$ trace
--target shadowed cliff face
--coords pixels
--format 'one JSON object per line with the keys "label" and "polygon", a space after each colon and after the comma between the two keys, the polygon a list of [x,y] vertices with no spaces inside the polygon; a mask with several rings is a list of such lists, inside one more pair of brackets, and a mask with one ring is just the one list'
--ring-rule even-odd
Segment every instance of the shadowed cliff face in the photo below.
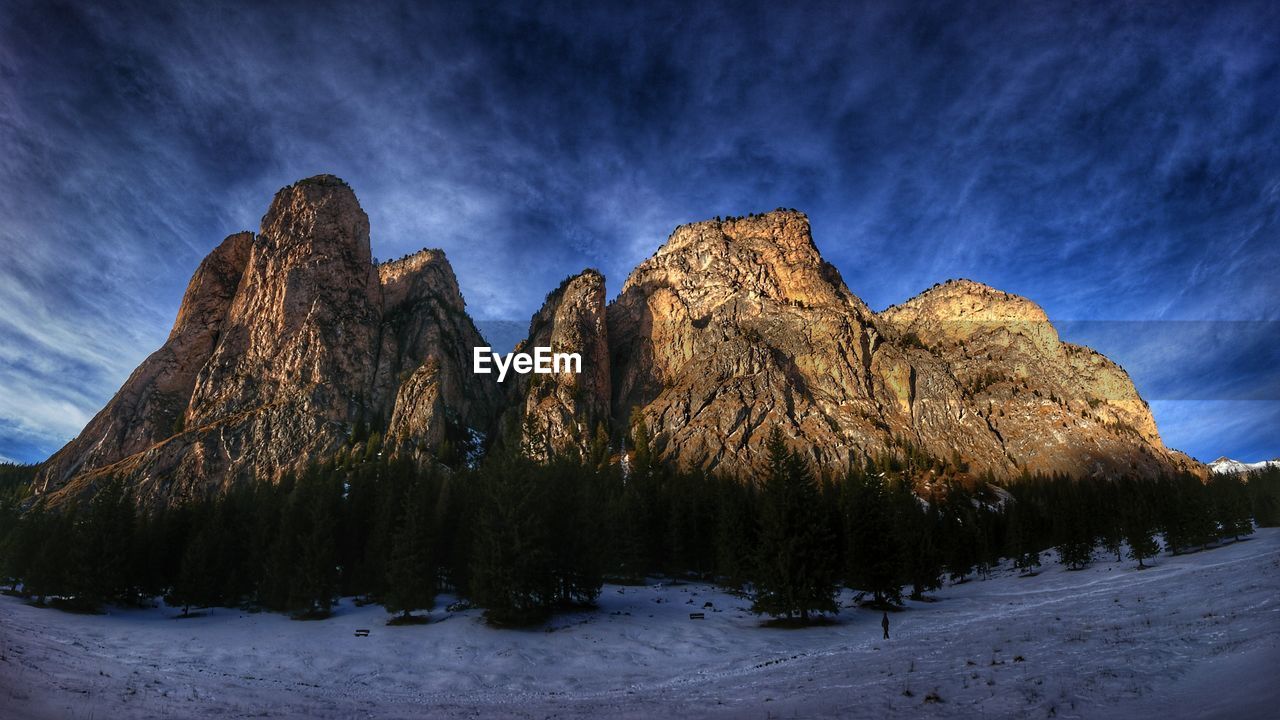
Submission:
{"label": "shadowed cliff face", "polygon": [[375,418],[386,422],[388,447],[397,451],[434,451],[449,433],[474,428],[487,432],[502,404],[499,387],[487,376],[472,374],[472,348],[487,345],[468,316],[454,273],[442,250],[424,250],[400,260],[380,265],[379,273],[383,290],[384,308],[381,324],[381,344],[375,388],[376,405],[384,410]]}
{"label": "shadowed cliff face", "polygon": [[633,271],[616,299],[606,306],[604,278],[592,269],[567,279],[533,317],[521,351],[539,346],[582,355],[582,374],[515,375],[501,388],[494,377],[471,372],[472,349],[485,343],[469,318],[451,267],[441,251],[428,250],[376,267],[370,260],[368,220],[349,187],[333,176],[317,176],[283,189],[276,195],[258,233],[229,236],[195,271],[167,344],[147,359],[81,434],[43,465],[36,489],[56,497],[78,497],[107,475],[124,475],[147,503],[175,502],[247,478],[273,479],[342,448],[358,422],[385,432],[388,450],[426,461],[444,441],[475,428],[537,457],[589,448],[596,425],[610,425],[617,438],[634,412],[646,422],[660,459],[680,467],[748,473],[763,461],[765,440],[775,425],[820,466],[836,469],[908,445],[998,476],[1030,471],[1152,474],[1178,467],[1199,469],[1193,460],[1164,448],[1147,407],[1122,369],[1091,350],[1061,342],[1041,309],[1030,301],[967,281],[947,282],[879,315],[872,313],[820,256],[803,213],[788,211],[680,226],[657,252]]}

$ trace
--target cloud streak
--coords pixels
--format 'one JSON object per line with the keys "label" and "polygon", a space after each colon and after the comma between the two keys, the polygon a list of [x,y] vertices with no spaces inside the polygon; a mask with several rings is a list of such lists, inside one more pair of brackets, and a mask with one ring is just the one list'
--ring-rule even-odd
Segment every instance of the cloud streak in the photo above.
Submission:
{"label": "cloud streak", "polygon": [[[900,3],[808,5],[536,4],[481,9],[451,4],[306,5],[240,3],[101,6],[11,2],[0,12],[0,340],[0,453],[28,461],[42,458],[75,433],[167,332],[187,279],[203,255],[231,231],[256,228],[274,190],[301,177],[329,171],[351,182],[371,218],[374,255],[391,258],[429,245],[447,250],[474,316],[525,322],[550,287],[587,265],[606,272],[611,290],[680,223],[783,206],[808,211],[819,246],[855,291],[879,309],[944,279],[964,275],[1032,298],[1057,319],[1080,321],[1277,321],[1280,212],[1280,65],[1275,40],[1280,11],[1270,2],[1169,8],[1111,3],[959,4],[910,10]],[[1134,371],[1140,390],[1167,398],[1216,397],[1196,390],[1212,366],[1214,383],[1275,387],[1275,367],[1212,345],[1189,348],[1137,338],[1095,331],[1103,350]],[[1200,455],[1277,453],[1275,423],[1218,434],[1229,418],[1192,423],[1156,404],[1166,441]]]}

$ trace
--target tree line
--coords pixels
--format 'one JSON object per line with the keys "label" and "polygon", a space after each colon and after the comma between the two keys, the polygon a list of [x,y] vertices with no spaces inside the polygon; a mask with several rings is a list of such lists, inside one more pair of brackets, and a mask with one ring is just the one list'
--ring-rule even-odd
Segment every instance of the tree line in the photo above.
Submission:
{"label": "tree line", "polygon": [[40,602],[88,612],[107,603],[141,604],[159,597],[183,609],[220,606],[262,608],[304,618],[325,617],[342,595],[383,604],[397,622],[415,622],[445,591],[483,610],[492,625],[539,623],[558,609],[591,607],[605,582],[640,583],[659,575],[714,581],[750,596],[755,612],[800,624],[836,610],[840,588],[854,588],[871,605],[885,607],[988,572],[1004,558],[1027,575],[1035,572],[1051,549],[1068,568],[1086,567],[1099,551],[1131,558],[1141,568],[1163,551],[1179,553],[1252,533],[1253,524],[1280,525],[1280,469],[1249,476],[1216,476],[1206,483],[1189,474],[1149,480],[1028,475],[1006,482],[935,472],[947,464],[908,446],[834,477],[817,473],[777,431],[768,439],[768,462],[756,478],[670,471],[658,462],[643,423],[634,424],[626,463],[612,461],[607,436],[600,432],[587,452],[536,463],[515,452],[496,454],[474,467],[421,466],[403,457],[383,457],[375,436],[277,483],[241,483],[198,501],[143,511],[122,480],[104,480],[91,500],[54,509],[26,498],[30,471],[0,473],[0,575],[11,590]]}

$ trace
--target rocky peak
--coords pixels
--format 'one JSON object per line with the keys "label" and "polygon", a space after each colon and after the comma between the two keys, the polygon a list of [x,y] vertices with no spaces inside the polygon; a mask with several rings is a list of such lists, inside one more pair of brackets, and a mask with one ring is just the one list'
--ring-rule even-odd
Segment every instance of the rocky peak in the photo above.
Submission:
{"label": "rocky peak", "polygon": [[264,219],[230,312],[223,338],[197,383],[188,419],[200,424],[279,401],[300,401],[337,422],[352,421],[361,413],[374,362],[377,325],[382,306],[381,289],[370,256],[368,219],[348,185],[331,176],[325,175],[297,182],[277,193]]}
{"label": "rocky peak", "polygon": [[689,313],[696,316],[704,315],[731,298],[741,297],[750,301],[766,300],[799,306],[853,306],[865,311],[865,305],[848,291],[835,268],[822,258],[813,242],[808,217],[799,211],[781,210],[746,217],[698,222],[679,227],[656,253],[633,270],[623,287],[620,300],[635,292],[650,294],[657,288],[670,288],[677,292]]}
{"label": "rocky peak", "polygon": [[912,334],[927,345],[939,343],[963,343],[980,334],[996,332],[1020,335],[1035,343],[1048,353],[1058,342],[1058,336],[1042,308],[1026,298],[999,290],[973,280],[959,279],[937,285],[901,304],[887,309],[878,315],[890,325]]}
{"label": "rocky peak", "polygon": [[255,236],[250,232],[240,232],[227,237],[201,262],[190,281],[186,290],[173,326],[168,338],[168,342],[181,342],[216,325],[220,325],[225,318],[247,263]]}
{"label": "rocky peak", "polygon": [[472,349],[485,343],[470,318],[445,253],[429,249],[374,267],[370,258],[368,219],[347,184],[323,174],[277,192],[256,236],[244,232],[227,238],[196,270],[170,336],[83,431],[41,469],[41,491],[75,495],[106,474],[127,476],[145,500],[170,503],[246,477],[272,479],[345,446],[356,422],[385,430],[388,450],[427,459],[464,446],[482,430],[538,456],[588,446],[597,423],[624,424],[636,411],[648,426],[657,457],[676,466],[747,473],[762,464],[766,437],[777,427],[819,467],[835,469],[908,446],[979,471],[1155,474],[1195,463],[1163,447],[1148,408],[1123,370],[1096,352],[1061,341],[1037,304],[972,281],[949,281],[876,316],[852,293],[813,243],[807,216],[788,210],[680,226],[660,249],[631,273],[617,298],[606,307],[604,277],[590,269],[565,280],[532,318],[524,345],[581,354],[583,372],[518,376],[500,387],[494,376],[471,373]]}
{"label": "rocky peak", "polygon": [[442,250],[425,249],[414,254],[378,266],[384,306],[374,394],[377,417],[387,420],[387,436],[393,448],[434,452],[444,440],[466,440],[471,429],[488,432],[503,401],[495,380],[471,372],[472,349],[486,344],[465,310],[465,303],[450,263]]}
{"label": "rocky peak", "polygon": [[1043,309],[1030,300],[969,280],[953,280],[936,286],[878,316],[880,327],[901,345],[929,350],[912,359],[918,370],[935,364],[958,382],[963,400],[986,422],[1011,467],[1003,469],[1070,473],[1121,472],[1150,475],[1164,468],[1188,466],[1187,459],[1164,449],[1147,404],[1142,400],[1128,375],[1119,366],[1092,350],[1061,341]]}
{"label": "rocky peak", "polygon": [[542,307],[532,318],[527,338],[517,346],[516,351],[531,352],[534,347],[551,347],[553,352],[578,353],[582,359],[581,373],[554,373],[550,375],[524,375],[516,377],[509,392],[512,407],[502,425],[508,439],[518,437],[518,445],[535,457],[543,457],[572,448],[585,455],[597,424],[608,422],[610,414],[610,369],[605,303],[605,277],[595,270],[588,269],[566,279],[557,289],[549,293]]}
{"label": "rocky peak", "polygon": [[967,279],[952,279],[934,286],[901,304],[887,309],[884,314],[893,314],[905,318],[925,314],[945,319],[972,319],[977,321],[992,322],[1022,321],[1027,322],[1047,322],[1048,318],[1042,308],[1026,298],[999,290],[983,283]]}
{"label": "rocky peak", "polygon": [[452,269],[440,251],[426,251],[376,267],[371,262],[368,219],[350,188],[334,176],[322,175],[292,184],[276,193],[257,236],[246,233],[231,236],[203,262],[193,278],[167,344],[140,367],[99,417],[46,469],[46,491],[66,485],[63,497],[86,492],[102,474],[125,475],[148,502],[173,502],[246,477],[272,479],[343,447],[357,421],[390,430],[399,444],[434,449],[453,427],[490,424],[499,404],[496,389],[474,379],[468,368],[470,347],[483,343],[467,315]]}
{"label": "rocky peak", "polygon": [[426,294],[433,295],[459,311],[466,307],[456,278],[443,250],[437,249],[424,249],[399,259],[382,263],[378,267],[379,278],[383,293],[384,312],[395,312],[408,301]]}
{"label": "rocky peak", "polygon": [[608,310],[614,420],[624,420],[639,408],[654,434],[661,456],[685,466],[739,468],[753,466],[763,455],[763,444],[772,426],[780,427],[799,444],[806,445],[819,463],[844,464],[867,424],[855,419],[875,415],[870,363],[876,339],[869,309],[846,288],[837,271],[818,254],[804,214],[782,210],[755,216],[682,225],[654,256],[637,266]]}

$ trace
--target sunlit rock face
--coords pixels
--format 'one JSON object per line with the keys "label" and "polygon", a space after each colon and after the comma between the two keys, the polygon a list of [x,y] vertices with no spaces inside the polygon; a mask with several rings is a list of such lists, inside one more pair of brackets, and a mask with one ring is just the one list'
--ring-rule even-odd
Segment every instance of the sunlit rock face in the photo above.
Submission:
{"label": "sunlit rock face", "polygon": [[1029,300],[972,281],[958,280],[940,285],[880,314],[881,325],[918,358],[920,364],[940,368],[961,387],[967,410],[981,418],[1002,449],[1008,463],[980,464],[997,471],[1063,472],[1078,475],[1107,473],[1149,476],[1173,469],[1199,470],[1198,464],[1183,454],[1164,448],[1148,406],[1122,368],[1093,350],[1061,341],[1042,309]]}
{"label": "sunlit rock face", "polygon": [[554,353],[575,353],[581,357],[581,372],[560,371],[547,374],[518,375],[510,381],[511,405],[502,425],[504,442],[519,447],[527,454],[541,459],[571,451],[585,457],[596,431],[608,427],[610,415],[610,364],[605,308],[605,278],[595,270],[586,270],[567,279],[547,297],[542,308],[532,317],[527,338],[517,346],[516,352],[529,352],[538,347],[550,348]]}
{"label": "sunlit rock face", "polygon": [[637,267],[608,311],[615,419],[626,418],[634,407],[642,414],[663,458],[681,466],[746,470],[759,466],[767,433],[777,425],[819,465],[836,468],[910,444],[936,457],[1000,476],[1030,472],[1125,473],[1147,476],[1196,463],[1163,447],[1149,410],[1122,369],[1093,351],[1061,342],[1042,310],[1028,300],[967,281],[949,282],[877,316],[852,294],[814,246],[806,216],[791,210],[743,218],[680,227],[657,253]]}

